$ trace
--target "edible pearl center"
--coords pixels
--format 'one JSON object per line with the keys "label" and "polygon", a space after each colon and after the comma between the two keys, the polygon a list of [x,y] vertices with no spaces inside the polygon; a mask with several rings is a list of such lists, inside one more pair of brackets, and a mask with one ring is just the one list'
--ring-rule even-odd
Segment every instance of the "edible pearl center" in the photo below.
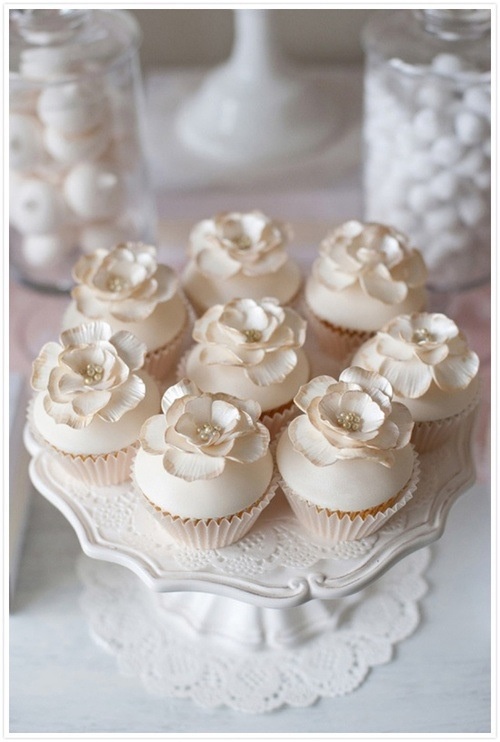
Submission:
{"label": "edible pearl center", "polygon": [[244,234],[234,239],[235,244],[239,250],[246,250],[250,248],[252,244],[250,237]]}
{"label": "edible pearl center", "polygon": [[210,423],[204,423],[197,428],[197,433],[200,439],[205,442],[209,440],[216,434],[220,433],[221,429],[219,425],[213,425]]}
{"label": "edible pearl center", "polygon": [[84,383],[88,385],[99,382],[102,379],[104,371],[103,367],[97,364],[90,363],[86,365],[82,375],[84,379]]}
{"label": "edible pearl center", "polygon": [[418,328],[413,334],[412,338],[412,342],[420,345],[433,340],[434,336],[427,329],[423,328]]}
{"label": "edible pearl center", "polygon": [[257,342],[261,341],[262,334],[260,330],[254,329],[247,329],[242,332],[245,336],[246,342],[250,343]]}
{"label": "edible pearl center", "polygon": [[337,418],[337,422],[340,426],[346,430],[356,431],[360,428],[361,422],[361,417],[355,413],[351,412],[341,412]]}
{"label": "edible pearl center", "polygon": [[126,280],[120,277],[116,276],[111,276],[107,282],[107,287],[109,291],[114,292],[119,292],[126,288],[128,284],[127,284]]}

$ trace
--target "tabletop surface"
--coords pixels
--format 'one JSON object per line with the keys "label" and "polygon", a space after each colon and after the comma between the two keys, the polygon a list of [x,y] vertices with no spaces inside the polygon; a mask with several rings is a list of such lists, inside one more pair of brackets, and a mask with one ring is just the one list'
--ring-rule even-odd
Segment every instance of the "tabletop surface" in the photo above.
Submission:
{"label": "tabletop surface", "polygon": [[[11,605],[10,628],[10,733],[96,734],[101,733],[295,733],[299,734],[394,733],[486,733],[490,731],[490,505],[489,454],[489,295],[486,287],[468,296],[454,297],[448,307],[451,316],[467,325],[466,330],[482,358],[483,404],[475,442],[478,476],[476,484],[453,505],[443,537],[431,547],[432,559],[425,576],[430,588],[420,603],[421,621],[414,635],[397,645],[392,661],[373,669],[363,686],[342,698],[324,699],[305,709],[286,708],[264,715],[241,714],[227,709],[205,710],[186,700],[150,696],[137,677],[124,677],[113,658],[93,641],[79,601],[83,588],[77,570],[79,560],[85,560],[71,526],[57,510],[31,488],[27,480],[27,460],[20,439],[24,384],[33,358],[42,343],[57,336],[58,318],[68,298],[39,294],[12,282],[10,311],[11,419],[12,496],[29,503],[29,517]],[[188,228],[197,220],[221,210],[258,208],[292,222],[296,236],[290,252],[306,263],[328,226],[362,214],[359,156],[359,132],[356,128],[358,86],[346,146],[342,167],[328,179],[322,168],[316,184],[280,178],[265,186],[257,181],[245,190],[231,191],[222,184],[174,191],[168,184],[157,182],[160,220],[159,242],[162,257],[176,267],[182,265]]]}

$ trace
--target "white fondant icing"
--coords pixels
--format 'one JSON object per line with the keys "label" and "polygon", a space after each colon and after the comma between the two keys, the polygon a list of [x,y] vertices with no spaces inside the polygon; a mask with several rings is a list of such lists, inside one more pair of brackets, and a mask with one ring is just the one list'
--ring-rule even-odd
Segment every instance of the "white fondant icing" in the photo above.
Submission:
{"label": "white fondant icing", "polygon": [[271,481],[273,469],[273,460],[269,451],[260,459],[252,463],[241,463],[228,460],[221,475],[212,479],[197,480],[189,482],[168,473],[163,466],[161,455],[152,455],[140,448],[134,461],[133,470],[136,483],[148,499],[163,510],[183,518],[209,519],[231,515],[247,508],[264,494]]}
{"label": "white fondant icing", "polygon": [[[181,296],[177,293],[171,300],[159,303],[151,315],[144,320],[136,322],[123,322],[115,318],[108,312],[100,319],[109,323],[114,331],[125,330],[134,334],[141,342],[145,343],[149,351],[159,349],[175,338],[182,329],[186,321],[187,309]],[[73,300],[67,308],[62,318],[62,330],[90,321],[76,309],[76,304]]]}
{"label": "white fondant icing", "polygon": [[378,506],[396,495],[409,481],[413,467],[413,447],[409,444],[401,449],[394,451],[395,461],[393,467],[388,467],[378,462],[364,459],[346,460],[338,460],[333,464],[325,466],[316,466],[302,454],[294,449],[286,429],[279,439],[276,455],[278,468],[286,484],[299,496],[320,507],[347,512],[359,511]]}
{"label": "white fondant icing", "polygon": [[133,409],[127,412],[116,422],[108,422],[96,417],[87,427],[79,429],[72,428],[68,425],[56,422],[45,410],[43,404],[44,393],[40,392],[35,396],[33,404],[33,423],[37,432],[50,444],[65,453],[76,455],[94,455],[105,454],[125,448],[138,440],[140,429],[144,421],[149,417],[160,412],[160,394],[157,386],[152,377],[141,371],[136,374],[143,379],[146,385],[146,391],[145,398]]}
{"label": "white fondant icing", "polygon": [[310,372],[308,360],[302,348],[296,349],[297,359],[297,365],[284,381],[266,386],[259,386],[253,383],[247,376],[243,367],[203,364],[200,359],[200,355],[203,345],[197,345],[192,348],[187,358],[186,367],[186,374],[201,390],[211,392],[224,392],[243,399],[253,399],[259,403],[263,411],[269,411],[277,408],[291,401],[300,386],[308,381]]}
{"label": "white fondant icing", "polygon": [[408,290],[408,294],[404,301],[398,304],[387,304],[364,293],[358,283],[338,291],[333,291],[318,281],[311,275],[306,281],[305,296],[307,303],[316,316],[330,323],[348,329],[373,332],[377,330],[394,317],[400,314],[420,311],[425,308],[427,298],[424,286]]}
{"label": "white fondant icing", "polygon": [[224,304],[235,298],[252,298],[256,300],[271,296],[276,297],[281,304],[287,304],[295,297],[299,290],[302,280],[300,269],[296,263],[289,259],[276,272],[257,276],[249,276],[238,274],[226,279],[210,278],[201,274],[192,260],[188,263],[182,275],[182,283],[186,292],[197,312],[201,313],[214,304]]}

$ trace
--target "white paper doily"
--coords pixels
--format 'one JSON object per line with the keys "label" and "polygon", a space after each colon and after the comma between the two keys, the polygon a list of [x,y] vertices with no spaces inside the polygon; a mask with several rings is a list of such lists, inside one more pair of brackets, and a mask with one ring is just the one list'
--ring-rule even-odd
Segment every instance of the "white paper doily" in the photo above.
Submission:
{"label": "white paper doily", "polygon": [[198,705],[210,708],[222,706],[249,713],[269,712],[282,706],[305,707],[324,697],[336,697],[350,693],[361,685],[373,667],[391,661],[394,645],[411,635],[419,624],[418,602],[427,590],[424,574],[429,562],[430,548],[425,548],[404,559],[378,580],[354,595],[338,600],[314,600],[294,608],[281,609],[261,608],[220,596],[197,593],[157,593],[150,590],[129,571],[115,565],[81,558],[79,571],[85,586],[81,601],[95,640],[116,658],[120,671],[125,675],[140,678],[147,691],[160,697],[189,698]]}

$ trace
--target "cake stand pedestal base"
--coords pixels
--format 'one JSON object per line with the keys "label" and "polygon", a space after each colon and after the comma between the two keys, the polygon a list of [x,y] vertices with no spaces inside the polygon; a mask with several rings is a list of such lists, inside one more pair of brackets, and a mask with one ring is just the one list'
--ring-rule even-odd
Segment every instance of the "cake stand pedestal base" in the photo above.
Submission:
{"label": "cake stand pedestal base", "polygon": [[418,604],[428,588],[424,576],[430,560],[430,547],[425,547],[399,562],[377,580],[351,596],[330,600],[315,599],[292,608],[264,608],[231,598],[207,593],[185,592],[164,593],[152,591],[127,568],[82,557],[79,562],[79,571],[84,584],[82,604],[95,640],[115,657],[122,673],[140,678],[148,692],[158,696],[188,698],[204,708],[226,706],[234,710],[255,713],[269,712],[283,706],[306,707],[323,697],[338,697],[352,692],[366,680],[371,668],[391,661],[394,646],[412,634],[420,623]]}

